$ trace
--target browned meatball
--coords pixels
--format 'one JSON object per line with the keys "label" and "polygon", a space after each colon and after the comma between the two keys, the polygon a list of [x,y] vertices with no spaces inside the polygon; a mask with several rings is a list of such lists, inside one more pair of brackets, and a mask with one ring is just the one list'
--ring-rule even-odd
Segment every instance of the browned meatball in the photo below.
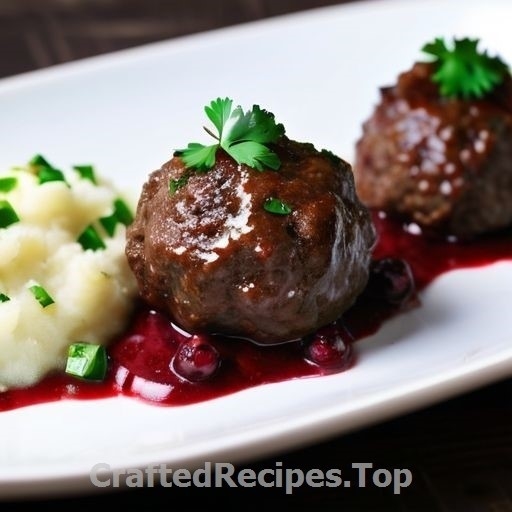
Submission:
{"label": "browned meatball", "polygon": [[[282,163],[279,171],[259,171],[237,163],[220,149],[217,154],[215,166],[205,173],[186,171],[180,157],[175,157],[151,175],[143,188],[134,223],[129,227],[126,252],[130,264],[138,280],[142,297],[152,306],[168,313],[177,324],[191,332],[207,332],[247,338],[262,344],[278,343],[297,339],[338,318],[355,300],[365,286],[375,235],[370,215],[356,197],[352,171],[350,165],[327,152],[318,152],[312,145],[294,142],[283,137],[274,148]],[[292,208],[290,214],[280,215],[266,211],[263,205],[268,198],[276,198]],[[188,183],[173,193],[169,192],[169,183],[186,173],[190,172]]]}
{"label": "browned meatball", "polygon": [[432,82],[433,64],[417,62],[411,70],[400,75],[395,86],[382,89],[380,102],[369,119],[364,123],[362,136],[357,143],[354,169],[357,191],[362,201],[368,206],[400,215],[424,228],[445,234],[465,238],[502,228],[512,223],[512,83],[509,76],[494,94],[482,100],[459,100],[440,97],[437,85]]}

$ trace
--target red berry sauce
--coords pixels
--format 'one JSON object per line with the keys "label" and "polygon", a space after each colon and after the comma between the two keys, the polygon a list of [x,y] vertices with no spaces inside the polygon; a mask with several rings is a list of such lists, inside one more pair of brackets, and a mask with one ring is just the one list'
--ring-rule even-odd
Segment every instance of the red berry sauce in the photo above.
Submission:
{"label": "red berry sauce", "polygon": [[203,401],[262,384],[344,371],[356,363],[350,343],[376,331],[385,320],[410,308],[420,306],[416,293],[408,289],[405,277],[411,270],[417,291],[421,290],[440,274],[455,269],[481,266],[512,259],[512,233],[502,233],[467,242],[452,242],[410,233],[400,224],[375,213],[374,218],[379,237],[374,253],[373,279],[353,307],[337,322],[320,330],[317,334],[300,342],[261,347],[247,341],[209,336],[191,336],[175,328],[168,319],[141,304],[137,305],[133,320],[126,332],[109,347],[109,367],[107,378],[101,383],[84,381],[62,374],[51,375],[35,386],[0,393],[0,411],[63,399],[89,399],[125,395],[162,405],[181,405]]}

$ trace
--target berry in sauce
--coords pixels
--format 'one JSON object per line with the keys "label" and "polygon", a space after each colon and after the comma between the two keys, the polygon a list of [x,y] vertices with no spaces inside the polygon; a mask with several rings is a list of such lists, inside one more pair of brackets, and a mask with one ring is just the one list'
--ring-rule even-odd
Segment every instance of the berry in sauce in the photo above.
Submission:
{"label": "berry in sauce", "polygon": [[307,360],[325,370],[340,371],[348,367],[352,360],[352,336],[344,327],[337,323],[333,323],[320,329],[313,335],[304,341],[304,352]]}
{"label": "berry in sauce", "polygon": [[402,304],[411,298],[415,290],[414,280],[411,268],[407,261],[401,258],[384,258],[372,261],[370,269],[370,277],[365,293],[372,297],[386,301],[392,304]]}
{"label": "berry in sauce", "polygon": [[218,369],[220,364],[220,355],[208,337],[204,335],[193,335],[180,344],[171,362],[172,368],[178,375],[190,381],[195,382],[203,381],[212,377]]}

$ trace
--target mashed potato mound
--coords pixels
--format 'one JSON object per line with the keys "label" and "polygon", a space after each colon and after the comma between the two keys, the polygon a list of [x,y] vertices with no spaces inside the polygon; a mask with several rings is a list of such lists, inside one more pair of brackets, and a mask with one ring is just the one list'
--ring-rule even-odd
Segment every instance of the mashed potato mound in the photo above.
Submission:
{"label": "mashed potato mound", "polygon": [[[115,205],[122,201],[118,192],[105,180],[73,170],[63,174],[65,181],[44,181],[41,165],[29,165],[0,173],[0,390],[33,385],[52,370],[64,371],[68,346],[79,341],[106,344],[126,325],[136,292],[136,284],[125,257],[125,220],[117,219]],[[81,236],[91,225],[104,243],[104,248],[92,248]],[[44,307],[30,289],[35,283],[43,288],[54,302]],[[106,217],[114,218],[115,232],[109,234],[100,221]]]}

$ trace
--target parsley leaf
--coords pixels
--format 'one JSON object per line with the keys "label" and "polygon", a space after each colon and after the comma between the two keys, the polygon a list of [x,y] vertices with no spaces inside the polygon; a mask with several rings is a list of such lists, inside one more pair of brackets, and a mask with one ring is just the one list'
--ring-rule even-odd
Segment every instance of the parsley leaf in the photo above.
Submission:
{"label": "parsley leaf", "polygon": [[226,136],[224,141],[227,146],[243,141],[251,141],[263,144],[275,142],[284,132],[283,124],[276,124],[274,118],[273,114],[261,109],[258,105],[254,105],[252,110],[245,113],[239,106],[234,110],[232,116],[236,120],[230,131]]}
{"label": "parsley leaf", "polygon": [[210,105],[205,107],[205,111],[208,117],[212,122],[217,129],[220,139],[222,136],[222,132],[225,125],[231,114],[232,108],[232,100],[228,98],[222,99],[217,97],[217,100],[213,100]]}
{"label": "parsley leaf", "polygon": [[265,145],[251,141],[244,141],[231,145],[229,154],[240,164],[244,164],[261,171],[266,167],[276,170],[280,167],[280,161],[276,154],[268,150]]}
{"label": "parsley leaf", "polygon": [[214,166],[217,151],[220,147],[239,164],[244,164],[261,171],[267,168],[278,170],[281,164],[278,156],[267,146],[275,142],[286,133],[282,124],[276,124],[273,114],[256,105],[250,110],[246,112],[239,106],[233,109],[233,100],[229,98],[218,98],[205,107],[205,112],[217,131],[217,135],[205,127],[206,132],[218,140],[217,144],[208,146],[198,143],[189,143],[186,149],[177,150],[175,154],[180,155],[187,168],[194,168],[199,171],[206,171]]}
{"label": "parsley leaf", "polygon": [[205,171],[214,166],[216,153],[218,145],[205,146],[205,145],[198,143],[189,143],[187,148],[179,151],[180,155],[188,168],[194,168],[200,171]]}
{"label": "parsley leaf", "polygon": [[441,95],[447,97],[468,99],[473,98],[481,98],[492,91],[495,87],[502,83],[505,77],[510,72],[506,63],[498,57],[490,57],[486,51],[481,52],[477,49],[479,40],[466,38],[460,39],[454,39],[452,47],[448,48],[443,38],[437,38],[432,42],[423,45],[422,51],[435,58],[436,70],[431,79],[438,84]]}

